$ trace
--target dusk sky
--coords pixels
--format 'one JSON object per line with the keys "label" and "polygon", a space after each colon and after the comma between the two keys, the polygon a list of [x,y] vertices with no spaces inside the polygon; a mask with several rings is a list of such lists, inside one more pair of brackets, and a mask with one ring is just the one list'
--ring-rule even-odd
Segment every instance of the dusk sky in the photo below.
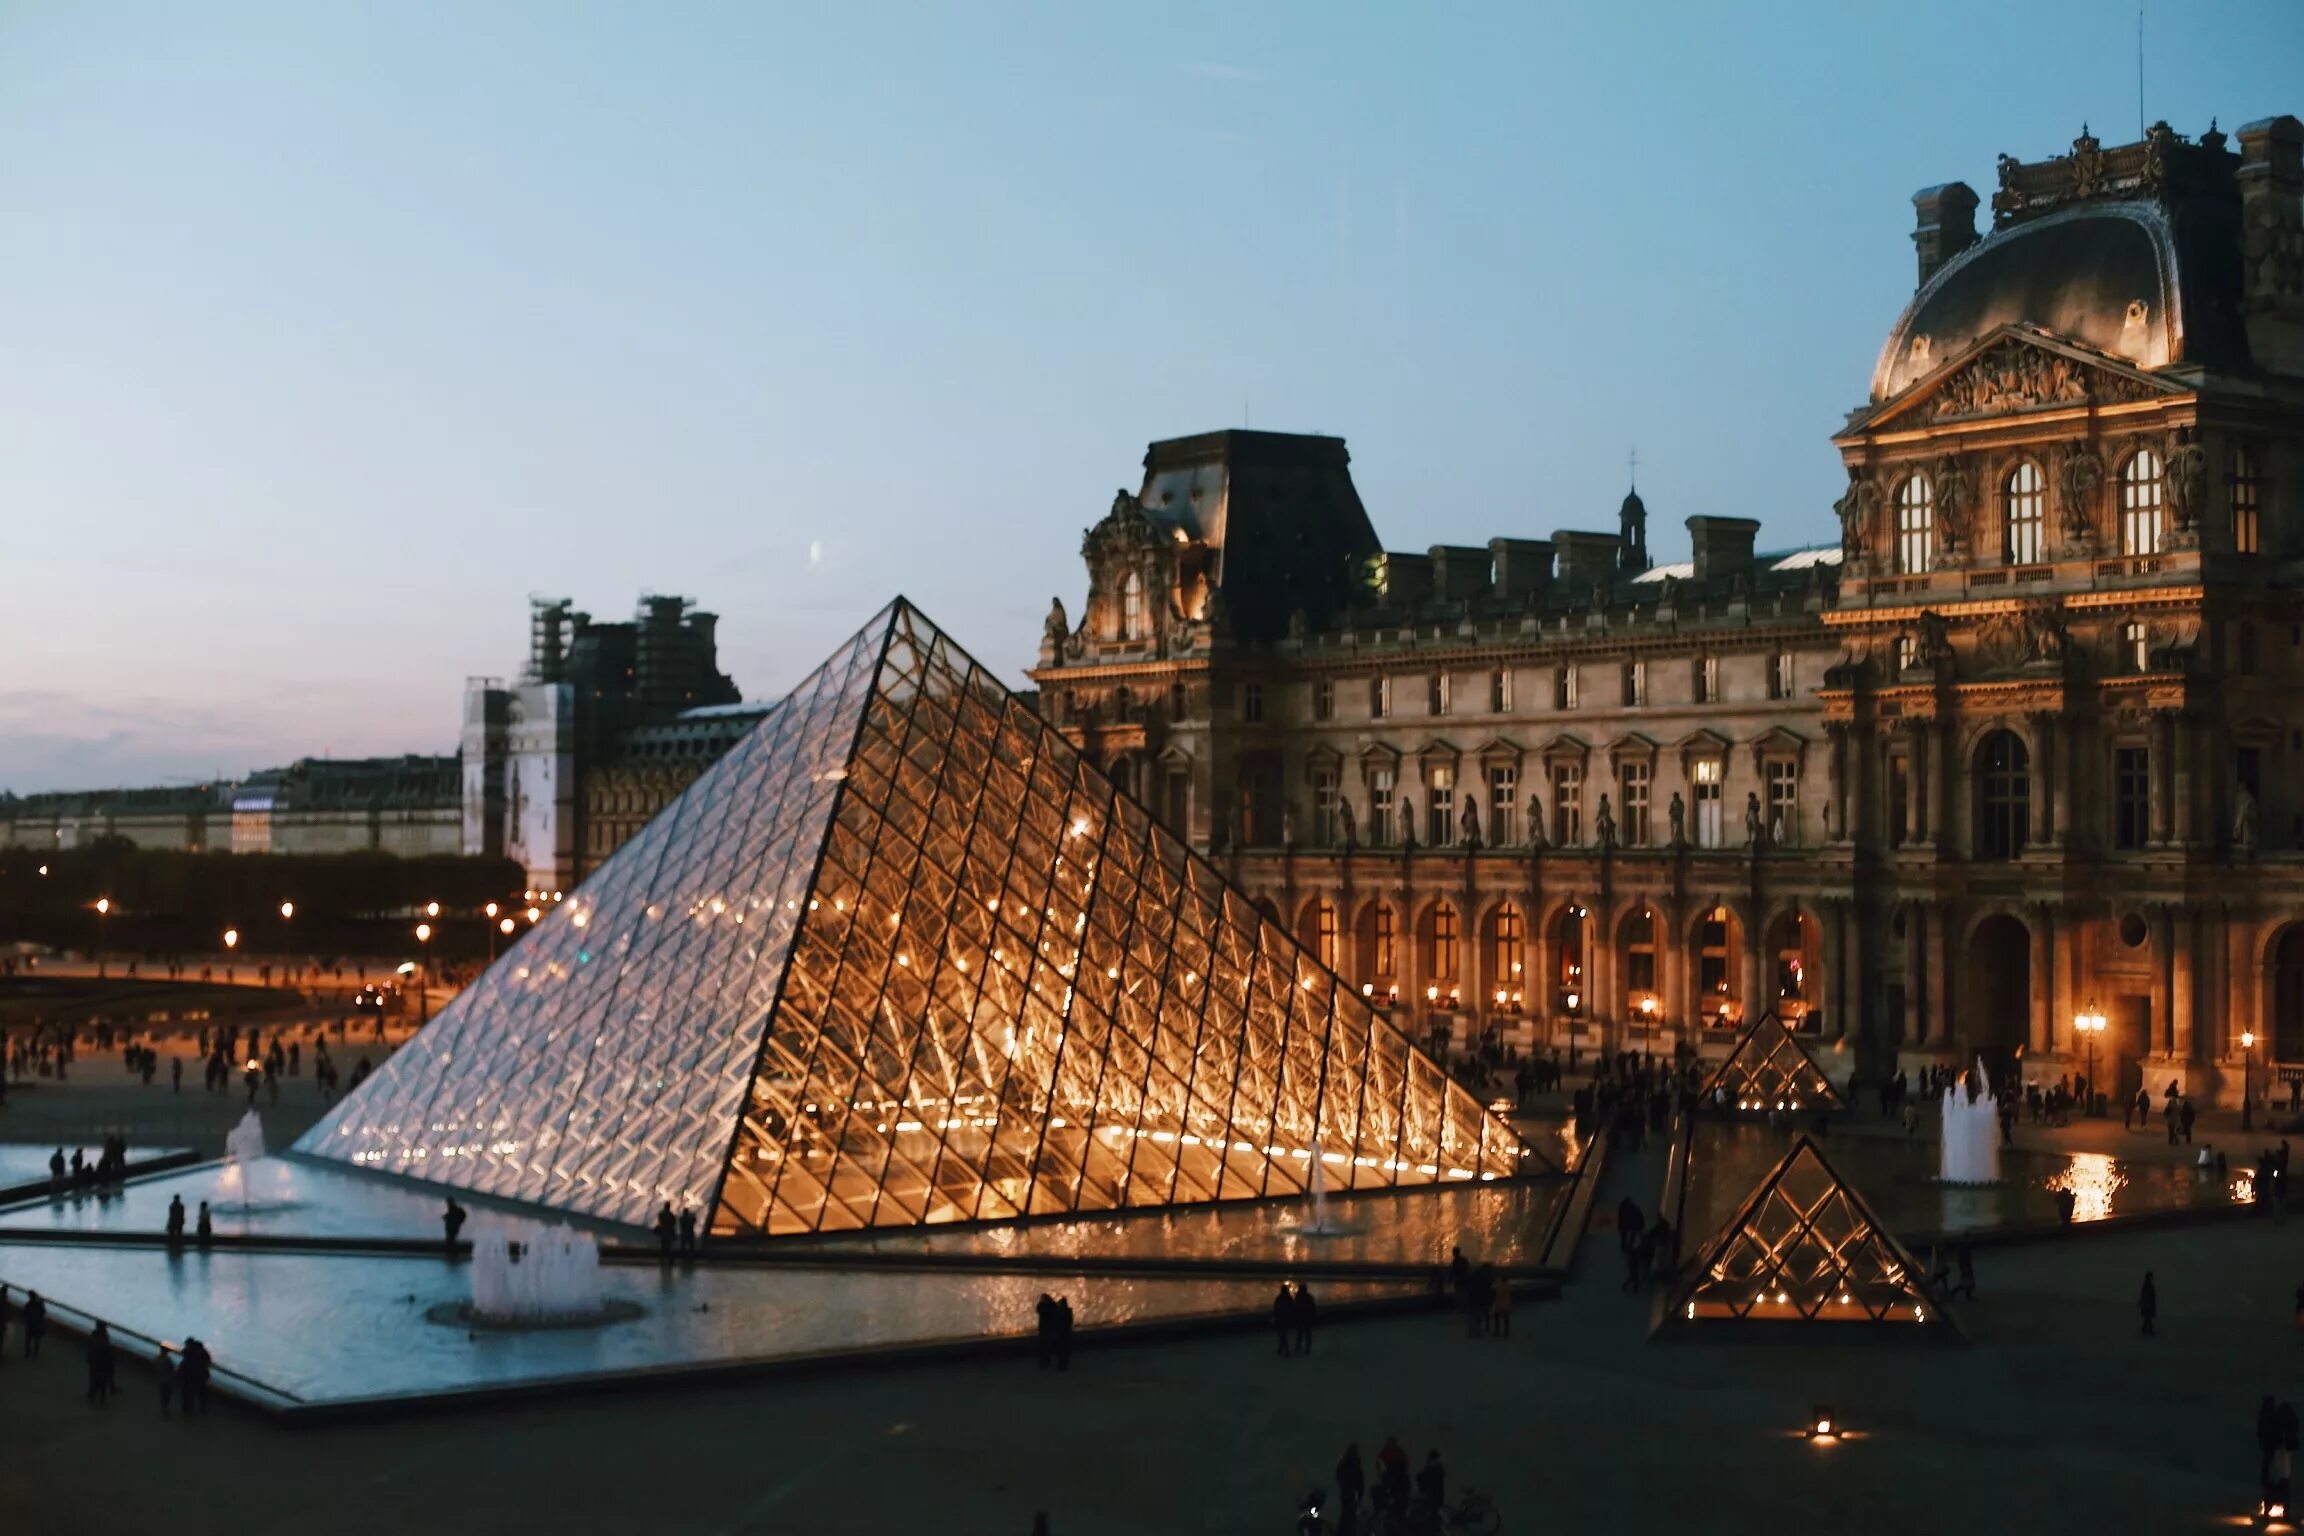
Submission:
{"label": "dusk sky", "polygon": [[[1137,481],[1147,440],[1237,425],[1342,434],[1377,530],[1396,549],[1612,524],[1633,444],[1659,559],[1677,556],[1692,512],[1762,518],[1764,546],[1830,538],[1840,471],[1826,438],[1864,394],[1880,341],[1913,287],[1912,191],[1957,178],[1990,196],[1996,153],[2061,153],[2086,119],[2108,144],[2137,136],[2136,8],[2127,1],[1617,5],[1598,18],[1548,6],[311,4],[90,5],[0,0],[0,560],[0,790],[89,787],[237,774],[301,756],[453,751],[465,677],[518,671],[531,592],[622,618],[644,590],[688,594],[722,616],[723,663],[750,697],[776,697],[897,590],[1016,683],[1053,593],[1080,610],[1079,532]],[[2151,0],[2143,107],[2187,134],[2304,108],[2304,3]]]}

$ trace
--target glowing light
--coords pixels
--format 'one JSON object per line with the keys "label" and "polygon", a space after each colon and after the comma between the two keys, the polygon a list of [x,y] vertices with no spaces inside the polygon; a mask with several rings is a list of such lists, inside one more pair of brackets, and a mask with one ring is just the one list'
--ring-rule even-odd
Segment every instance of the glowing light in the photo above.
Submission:
{"label": "glowing light", "polygon": [[427,917],[436,918],[440,915],[440,904],[436,901],[426,903],[425,913]]}
{"label": "glowing light", "polygon": [[239,934],[237,929],[228,928],[223,933],[223,943],[227,949],[235,948],[239,940]]}
{"label": "glowing light", "polygon": [[294,918],[295,906],[292,901],[283,901],[279,908],[280,916],[285,920]]}
{"label": "glowing light", "polygon": [[419,942],[428,942],[432,935],[433,931],[430,925],[419,923],[415,929],[415,936]]}
{"label": "glowing light", "polygon": [[108,914],[111,904],[108,898],[99,898],[95,904],[95,909],[100,916]]}
{"label": "glowing light", "polygon": [[[499,923],[500,932],[508,936],[515,932],[517,926],[511,917],[504,917]],[[577,914],[577,926],[584,926],[584,919],[582,914]]]}

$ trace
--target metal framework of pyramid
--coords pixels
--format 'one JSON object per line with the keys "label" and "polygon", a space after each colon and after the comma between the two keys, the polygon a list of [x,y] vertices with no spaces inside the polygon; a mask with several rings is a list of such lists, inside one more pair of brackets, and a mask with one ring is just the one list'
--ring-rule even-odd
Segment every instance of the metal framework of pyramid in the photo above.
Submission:
{"label": "metal framework of pyramid", "polygon": [[1847,1101],[1793,1030],[1772,1009],[1752,1020],[1729,1055],[1706,1082],[1699,1102],[1710,1109],[1747,1113],[1847,1108]]}
{"label": "metal framework of pyramid", "polygon": [[1706,1322],[1733,1321],[1800,1323],[1865,1322],[1948,1328],[1951,1320],[1922,1288],[1922,1272],[1857,1192],[1840,1178],[1811,1139],[1803,1134],[1687,1269],[1661,1317],[1659,1333],[1700,1332]]}
{"label": "metal framework of pyramid", "polygon": [[772,1236],[1289,1196],[1307,1190],[1314,1156],[1331,1191],[1497,1179],[1533,1170],[1533,1154],[1508,1127],[1085,760],[1031,709],[898,598],[295,1146],[300,1153],[613,1222],[644,1225],[663,1204],[706,1213],[713,1236]]}

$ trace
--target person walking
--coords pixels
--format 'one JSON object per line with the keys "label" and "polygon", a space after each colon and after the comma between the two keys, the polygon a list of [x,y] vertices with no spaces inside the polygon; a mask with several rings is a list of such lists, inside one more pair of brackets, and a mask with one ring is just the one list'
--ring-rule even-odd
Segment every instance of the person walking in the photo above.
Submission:
{"label": "person walking", "polygon": [[1053,1296],[1042,1292],[1035,1305],[1037,1336],[1037,1364],[1039,1369],[1047,1369],[1053,1364],[1055,1351],[1056,1305]]}
{"label": "person walking", "polygon": [[683,1208],[679,1216],[678,1227],[679,1248],[683,1257],[693,1259],[697,1251],[697,1219],[694,1206]]}
{"label": "person walking", "polygon": [[207,1247],[213,1235],[213,1223],[209,1205],[205,1199],[199,1203],[195,1228],[195,1237],[199,1246]]}
{"label": "person walking", "polygon": [[45,1335],[47,1311],[45,1302],[36,1290],[29,1292],[22,1312],[24,1339],[23,1353],[26,1359],[37,1358]]}
{"label": "person walking", "polygon": [[96,1406],[107,1407],[116,1390],[116,1356],[106,1323],[98,1321],[88,1336],[86,1343],[87,1401]]}
{"label": "person walking", "polygon": [[180,1246],[184,1236],[186,1223],[186,1213],[180,1194],[172,1195],[166,1218],[166,1236],[171,1247]]}
{"label": "person walking", "polygon": [[1057,1299],[1055,1318],[1055,1334],[1057,1369],[1062,1372],[1068,1372],[1071,1353],[1075,1316],[1068,1297],[1061,1297]]}
{"label": "person walking", "polygon": [[1453,1247],[1449,1270],[1451,1287],[1460,1297],[1471,1275],[1471,1265],[1460,1246]]}
{"label": "person walking", "polygon": [[662,1206],[653,1223],[653,1230],[660,1246],[660,1262],[670,1264],[673,1259],[677,1228],[677,1219],[668,1200]]}
{"label": "person walking", "polygon": [[1313,1334],[1317,1318],[1317,1307],[1308,1285],[1300,1281],[1295,1288],[1293,1315],[1294,1348],[1297,1354],[1307,1355],[1312,1352]]}
{"label": "person walking", "polygon": [[1976,1300],[1976,1281],[1972,1248],[1967,1238],[1963,1237],[1958,1244],[1956,1252],[1958,1282],[1950,1288],[1949,1296],[1956,1297],[1964,1295],[1970,1301]]}
{"label": "person walking", "polygon": [[2192,1143],[2196,1112],[2193,1102],[2188,1096],[2182,1100],[2178,1113],[2178,1122],[2183,1141],[2187,1146]]}
{"label": "person walking", "polygon": [[1366,1492],[1365,1474],[1358,1446],[1355,1442],[1349,1444],[1335,1469],[1335,1477],[1338,1491],[1339,1533],[1348,1533],[1357,1529],[1358,1514]]}
{"label": "person walking", "polygon": [[1440,1453],[1436,1448],[1428,1452],[1426,1463],[1416,1476],[1416,1490],[1436,1518],[1445,1507],[1445,1490],[1446,1476]]}
{"label": "person walking", "polygon": [[1280,1357],[1287,1358],[1291,1352],[1291,1339],[1294,1328],[1294,1299],[1286,1282],[1281,1282],[1272,1304],[1272,1310]]}
{"label": "person walking", "polygon": [[184,1343],[178,1381],[181,1391],[184,1414],[188,1417],[195,1412],[205,1414],[208,1407],[208,1393],[212,1358],[205,1344],[195,1337],[187,1337]]}
{"label": "person walking", "polygon": [[2142,1281],[2137,1304],[2141,1322],[2141,1334],[2148,1336],[2155,1335],[2155,1323],[2158,1307],[2157,1293],[2153,1272],[2147,1271]]}
{"label": "person walking", "polygon": [[161,1412],[164,1418],[170,1416],[172,1403],[176,1392],[179,1368],[176,1357],[164,1343],[159,1350],[154,1367],[158,1388]]}
{"label": "person walking", "polygon": [[452,1254],[456,1248],[461,1231],[467,1220],[468,1212],[451,1196],[446,1199],[442,1215],[445,1248]]}

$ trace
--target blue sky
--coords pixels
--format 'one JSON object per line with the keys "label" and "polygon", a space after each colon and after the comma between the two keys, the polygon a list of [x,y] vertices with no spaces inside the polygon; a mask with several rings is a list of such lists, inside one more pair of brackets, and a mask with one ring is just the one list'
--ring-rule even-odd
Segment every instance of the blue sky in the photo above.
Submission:
{"label": "blue sky", "polygon": [[[1117,5],[71,4],[0,0],[0,557],[0,788],[26,790],[234,773],[304,755],[452,749],[464,677],[518,669],[532,591],[621,617],[644,589],[686,593],[722,614],[723,662],[751,696],[777,695],[898,589],[1012,679],[1029,660],[1052,592],[1079,608],[1078,535],[1138,473],[1147,440],[1234,425],[1343,434],[1377,528],[1393,548],[1611,523],[1631,445],[1665,558],[1691,512],[1759,516],[1775,544],[1828,537],[1839,474],[1826,438],[1863,394],[1880,339],[1912,288],[1911,192],[1956,177],[1989,194],[1995,152],[2056,153],[2087,119],[2108,143],[2135,136],[2136,10],[2119,0],[1874,5]],[[2152,3],[2147,21],[2146,110],[2190,134],[2304,106],[2304,3]]]}

